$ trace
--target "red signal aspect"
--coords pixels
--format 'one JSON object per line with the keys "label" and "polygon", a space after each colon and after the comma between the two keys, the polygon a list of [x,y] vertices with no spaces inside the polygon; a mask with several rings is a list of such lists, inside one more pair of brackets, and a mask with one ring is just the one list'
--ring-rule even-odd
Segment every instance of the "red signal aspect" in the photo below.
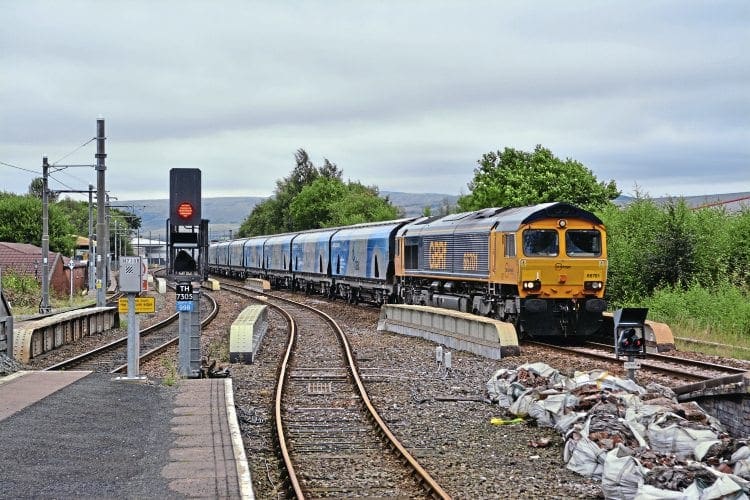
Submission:
{"label": "red signal aspect", "polygon": [[187,202],[183,202],[178,205],[176,212],[178,216],[183,219],[189,219],[193,215],[194,211],[193,205]]}

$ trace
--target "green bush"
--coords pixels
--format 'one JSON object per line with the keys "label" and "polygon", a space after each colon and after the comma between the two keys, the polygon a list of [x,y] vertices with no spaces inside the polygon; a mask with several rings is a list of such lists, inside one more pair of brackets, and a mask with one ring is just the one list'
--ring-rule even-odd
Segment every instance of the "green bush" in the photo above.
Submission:
{"label": "green bush", "polygon": [[729,213],[722,208],[691,209],[683,200],[671,200],[661,206],[648,198],[637,197],[633,203],[623,208],[612,206],[605,208],[600,215],[607,228],[609,266],[607,288],[607,297],[611,309],[627,306],[644,306],[650,309],[649,318],[688,330],[698,335],[705,333],[707,338],[724,336],[730,341],[750,333],[750,305],[748,301],[750,269],[750,210],[746,209],[738,213]]}
{"label": "green bush", "polygon": [[2,285],[3,293],[13,308],[25,308],[38,307],[38,302],[41,295],[41,288],[35,277],[30,275],[20,274],[13,270],[4,270],[2,274]]}
{"label": "green bush", "polygon": [[721,343],[731,343],[750,334],[750,298],[747,293],[727,282],[712,288],[707,288],[696,283],[684,289],[677,287],[667,287],[656,290],[653,295],[642,301],[641,305],[649,308],[649,318],[672,325],[681,325],[690,330],[704,333],[706,337]]}

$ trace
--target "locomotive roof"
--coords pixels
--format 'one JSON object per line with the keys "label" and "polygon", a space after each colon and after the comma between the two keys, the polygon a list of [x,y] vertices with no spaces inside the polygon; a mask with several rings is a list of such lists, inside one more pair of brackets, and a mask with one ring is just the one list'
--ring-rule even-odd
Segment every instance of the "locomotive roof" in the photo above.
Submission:
{"label": "locomotive roof", "polygon": [[598,224],[603,224],[601,220],[592,213],[568,203],[554,202],[523,207],[501,208],[487,208],[482,210],[421,219],[406,225],[399,232],[399,236],[429,233],[433,230],[443,233],[447,231],[474,231],[489,230],[495,226],[501,231],[515,231],[521,226],[544,218],[578,218]]}
{"label": "locomotive roof", "polygon": [[571,204],[562,202],[551,202],[525,207],[521,207],[506,209],[499,217],[500,221],[499,226],[500,230],[514,230],[522,225],[531,223],[540,219],[553,218],[578,218],[589,221],[596,224],[604,224],[597,216],[590,212]]}

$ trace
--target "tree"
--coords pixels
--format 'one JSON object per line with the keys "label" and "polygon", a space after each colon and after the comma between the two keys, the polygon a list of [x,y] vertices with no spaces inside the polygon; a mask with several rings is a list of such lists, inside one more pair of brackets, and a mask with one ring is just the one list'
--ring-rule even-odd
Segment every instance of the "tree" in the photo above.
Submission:
{"label": "tree", "polygon": [[281,213],[278,200],[272,197],[256,205],[251,212],[242,223],[237,233],[238,237],[247,237],[251,236],[275,234],[284,231],[279,229],[282,225],[281,218],[276,216]]}
{"label": "tree", "polygon": [[750,289],[750,208],[744,207],[736,216],[732,218],[728,226],[726,233],[729,244],[728,255],[728,272],[732,281],[738,286],[740,286],[747,290]]}
{"label": "tree", "polygon": [[299,195],[295,197],[290,205],[290,212],[292,220],[292,230],[301,230],[324,227],[330,227],[333,216],[332,210],[335,203],[346,195],[347,189],[343,182],[338,179],[330,179],[323,177],[319,177],[311,184],[303,188]]}
{"label": "tree", "polygon": [[[39,198],[41,200],[43,197],[43,191],[44,181],[43,177],[35,177],[31,182],[28,189],[28,194],[35,197]],[[48,189],[48,200],[50,204],[58,200],[58,193],[55,192]]]}
{"label": "tree", "polygon": [[592,172],[581,163],[571,159],[561,160],[553,155],[550,151],[538,144],[532,153],[505,147],[504,151],[488,152],[478,161],[479,167],[474,170],[474,178],[468,185],[470,193],[458,199],[458,207],[462,210],[467,211],[490,207],[510,207],[523,206],[546,202],[568,202],[590,210],[601,208],[620,194],[613,180],[608,183],[598,182]]}
{"label": "tree", "polygon": [[[56,207],[66,214],[66,216],[73,227],[74,234],[81,235],[88,235],[88,202],[84,202],[76,201],[66,197],[55,204]],[[94,209],[93,214],[93,224],[95,227],[96,221],[96,213]]]}
{"label": "tree", "polygon": [[392,220],[403,216],[402,212],[391,204],[387,197],[381,199],[377,187],[368,187],[356,182],[349,182],[344,196],[334,202],[331,207],[332,216],[329,226],[342,226],[362,223]]}
{"label": "tree", "polygon": [[643,278],[650,294],[658,285],[687,286],[692,282],[697,270],[696,245],[696,239],[691,222],[694,216],[684,200],[668,202],[662,213],[661,220],[653,237],[651,244],[644,248],[645,264]]}
{"label": "tree", "polygon": [[333,163],[326,158],[322,167],[316,168],[303,148],[295,152],[295,167],[288,176],[276,182],[276,188],[272,197],[256,206],[243,222],[238,232],[238,237],[243,237],[336,226],[364,222],[385,220],[396,218],[400,212],[386,199],[380,198],[377,187],[366,187],[357,182],[346,182],[342,180],[343,172]]}
{"label": "tree", "polygon": [[[42,227],[42,201],[30,195],[22,196],[3,194],[0,198],[0,241],[27,243],[41,247]],[[71,255],[74,247],[74,228],[70,222],[67,213],[55,204],[49,204],[48,216],[49,247],[51,251],[60,252],[66,255]]]}

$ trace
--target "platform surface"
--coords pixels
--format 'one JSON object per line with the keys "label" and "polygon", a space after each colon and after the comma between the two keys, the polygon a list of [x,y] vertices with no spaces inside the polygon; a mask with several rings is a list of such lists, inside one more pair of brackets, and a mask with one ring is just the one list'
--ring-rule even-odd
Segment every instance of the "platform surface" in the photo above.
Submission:
{"label": "platform surface", "polygon": [[35,372],[18,372],[0,379],[0,461],[0,498],[253,498],[252,487],[234,410],[230,379],[182,380],[172,387],[147,383],[114,380],[110,374],[82,372]]}

